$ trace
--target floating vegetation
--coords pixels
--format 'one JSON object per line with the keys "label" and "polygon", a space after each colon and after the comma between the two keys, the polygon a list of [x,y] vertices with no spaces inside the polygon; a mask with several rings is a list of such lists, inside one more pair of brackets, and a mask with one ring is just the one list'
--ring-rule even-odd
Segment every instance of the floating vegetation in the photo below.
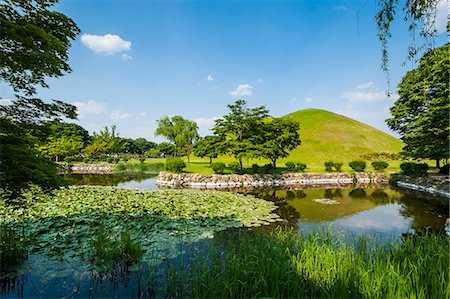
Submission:
{"label": "floating vegetation", "polygon": [[[22,202],[12,205],[4,202],[0,204],[0,221],[3,226],[17,232],[23,231],[25,238],[29,240],[29,252],[38,256],[45,255],[49,260],[49,264],[62,262],[71,269],[77,263],[89,271],[86,262],[92,254],[92,243],[98,241],[99,229],[101,225],[108,234],[107,238],[142,245],[142,263],[157,264],[180,253],[176,245],[198,241],[204,238],[212,237],[215,232],[234,227],[251,227],[264,225],[281,220],[278,215],[273,213],[276,207],[273,203],[255,197],[223,192],[191,190],[145,190],[111,187],[74,186],[54,191],[49,195],[36,188],[24,193]],[[46,269],[34,269],[38,271],[46,271]],[[124,231],[127,235],[123,236]]]}
{"label": "floating vegetation", "polygon": [[336,200],[325,198],[321,198],[323,199],[313,199],[313,201],[321,204],[330,205],[335,205],[340,204],[340,202]]}

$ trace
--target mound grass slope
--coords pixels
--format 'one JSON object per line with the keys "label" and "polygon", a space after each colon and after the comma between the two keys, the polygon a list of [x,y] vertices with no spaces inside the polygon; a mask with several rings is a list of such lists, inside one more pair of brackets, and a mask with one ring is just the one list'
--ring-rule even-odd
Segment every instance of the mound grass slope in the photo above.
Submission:
{"label": "mound grass slope", "polygon": [[400,140],[388,134],[368,125],[347,117],[327,111],[319,109],[303,109],[284,116],[300,123],[300,137],[303,143],[291,152],[290,156],[283,160],[287,161],[294,160],[301,161],[310,165],[319,165],[326,161],[347,162],[357,159],[364,154],[378,152],[386,152],[397,153],[402,150],[403,144]]}

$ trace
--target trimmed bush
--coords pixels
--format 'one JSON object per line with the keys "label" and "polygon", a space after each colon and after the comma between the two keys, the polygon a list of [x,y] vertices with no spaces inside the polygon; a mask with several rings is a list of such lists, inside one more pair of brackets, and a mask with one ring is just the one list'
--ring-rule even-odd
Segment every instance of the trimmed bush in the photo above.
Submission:
{"label": "trimmed bush", "polygon": [[187,166],[181,158],[168,158],[167,160],[166,158],[166,163],[165,167],[167,171],[175,172],[178,173],[182,172],[182,168],[183,169]]}
{"label": "trimmed bush", "polygon": [[374,170],[380,171],[385,169],[390,165],[387,162],[383,161],[375,161],[371,163],[372,166]]}
{"label": "trimmed bush", "polygon": [[109,157],[107,158],[106,159],[107,164],[108,163],[111,163],[115,160],[113,158]]}
{"label": "trimmed bush", "polygon": [[304,172],[307,167],[307,165],[303,163],[300,163],[300,162],[296,164],[296,170],[299,172]]}
{"label": "trimmed bush", "polygon": [[83,161],[84,163],[88,163],[92,162],[92,158],[88,157],[84,158]]}
{"label": "trimmed bush", "polygon": [[254,174],[258,173],[259,169],[259,166],[256,164],[252,164],[251,170],[252,168],[252,173]]}
{"label": "trimmed bush", "polygon": [[129,159],[125,157],[125,158],[122,159],[124,163],[127,163]]}
{"label": "trimmed bush", "polygon": [[427,175],[428,165],[425,163],[423,163],[405,162],[400,165],[400,168],[402,172],[402,174],[410,176],[425,176]]}
{"label": "trimmed bush", "polygon": [[333,170],[333,168],[334,162],[330,161],[328,161],[324,163],[326,173],[327,172],[332,172]]}
{"label": "trimmed bush", "polygon": [[213,169],[214,173],[218,174],[222,174],[224,173],[225,165],[224,163],[220,162],[215,162],[211,164],[211,168]]}
{"label": "trimmed bush", "polygon": [[240,167],[240,166],[239,162],[235,161],[234,161],[230,163],[229,162],[228,168],[233,172],[231,173],[239,174],[241,172]]}
{"label": "trimmed bush", "polygon": [[76,159],[76,158],[72,156],[68,156],[64,158],[64,160],[66,163],[70,163],[77,160]]}
{"label": "trimmed bush", "polygon": [[274,169],[273,165],[271,164],[265,164],[263,167],[264,173],[267,174],[272,173],[272,172]]}
{"label": "trimmed bush", "polygon": [[139,162],[142,163],[146,162],[145,161],[145,158],[139,158]]}
{"label": "trimmed bush", "polygon": [[334,161],[333,166],[337,172],[341,172],[342,170],[343,163],[339,162],[335,162]]}
{"label": "trimmed bush", "polygon": [[365,170],[366,166],[366,162],[361,160],[354,160],[349,163],[349,165],[354,171],[359,172],[363,172]]}
{"label": "trimmed bush", "polygon": [[119,163],[120,159],[120,158],[117,157],[113,159],[113,163],[115,164]]}
{"label": "trimmed bush", "polygon": [[295,162],[294,162],[288,161],[290,162],[286,162],[285,165],[288,172],[295,172],[297,170],[297,166],[296,166]]}

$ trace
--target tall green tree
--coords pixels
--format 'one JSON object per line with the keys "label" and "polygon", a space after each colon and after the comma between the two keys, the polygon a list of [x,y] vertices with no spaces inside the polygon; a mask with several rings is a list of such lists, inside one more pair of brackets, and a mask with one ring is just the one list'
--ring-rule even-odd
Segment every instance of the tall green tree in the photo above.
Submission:
{"label": "tall green tree", "polygon": [[43,129],[47,131],[48,137],[56,138],[60,138],[63,136],[75,136],[80,137],[85,144],[89,143],[91,141],[91,137],[88,131],[78,124],[65,122],[57,120],[53,120],[51,121],[47,121],[43,123]]}
{"label": "tall green tree", "polygon": [[16,99],[9,105],[0,105],[0,188],[3,194],[9,196],[16,196],[20,193],[20,189],[27,187],[29,183],[39,184],[43,187],[53,188],[62,183],[60,178],[56,175],[56,165],[38,153],[35,148],[36,138],[35,132],[42,131],[41,125],[44,120],[65,118],[76,119],[76,107],[57,100],[52,103],[46,103],[35,97],[36,85],[47,87],[45,80],[48,77],[59,77],[70,71],[68,63],[68,54],[71,43],[79,33],[79,29],[73,21],[63,14],[50,10],[59,1],[55,0],[24,1],[20,0],[5,0],[0,3],[0,80],[10,85],[16,95]]}
{"label": "tall green tree", "polygon": [[210,158],[210,164],[212,163],[212,159],[218,157],[223,150],[219,147],[221,146],[220,140],[217,136],[213,136],[209,135],[202,138],[195,143],[193,147],[193,151],[194,155],[201,158],[206,157]]}
{"label": "tall green tree", "polygon": [[192,150],[192,145],[199,137],[197,124],[193,121],[185,119],[181,116],[165,116],[158,120],[157,121],[157,128],[154,134],[164,137],[175,145],[175,156],[180,155],[185,155],[189,157]]}
{"label": "tall green tree", "polygon": [[389,127],[400,134],[402,140],[405,144],[404,150],[407,155],[416,158],[424,158],[436,160],[436,167],[440,166],[440,160],[449,158],[449,66],[450,62],[449,53],[449,43],[445,45],[435,49],[425,54],[420,60],[418,67],[406,73],[398,87],[399,98],[390,109],[392,117],[386,120]]}
{"label": "tall green tree", "polygon": [[110,129],[107,125],[101,130],[98,133],[94,132],[92,140],[92,143],[87,146],[84,150],[85,153],[91,156],[95,156],[120,153],[122,151],[121,146],[121,139],[116,131],[116,126],[112,125]]}
{"label": "tall green tree", "polygon": [[214,134],[219,138],[221,144],[220,148],[224,149],[224,153],[228,153],[237,159],[240,165],[240,171],[243,172],[243,158],[248,157],[259,157],[261,154],[261,146],[264,142],[263,132],[262,132],[264,121],[268,116],[268,110],[263,106],[252,108],[247,108],[245,100],[238,100],[233,104],[228,105],[230,113],[217,120],[213,130]]}
{"label": "tall green tree", "polygon": [[59,162],[61,157],[69,156],[72,155],[79,154],[81,149],[84,147],[84,143],[82,137],[78,136],[70,136],[64,135],[58,138],[54,137],[50,137],[47,143],[38,148],[40,151],[48,155],[55,156],[56,162]]}
{"label": "tall green tree", "polygon": [[280,158],[288,157],[290,151],[294,149],[301,144],[299,132],[299,123],[288,119],[275,118],[266,121],[263,126],[263,134],[264,142],[261,147],[261,152],[262,156],[272,161],[273,167],[276,168],[276,161]]}

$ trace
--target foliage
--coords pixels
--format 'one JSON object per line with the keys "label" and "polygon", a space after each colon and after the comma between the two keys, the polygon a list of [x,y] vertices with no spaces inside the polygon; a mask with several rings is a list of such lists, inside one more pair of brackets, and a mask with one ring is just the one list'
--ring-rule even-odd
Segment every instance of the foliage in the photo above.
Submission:
{"label": "foliage", "polygon": [[357,172],[361,172],[365,170],[366,166],[366,162],[361,160],[354,160],[349,163],[349,165],[353,170]]}
{"label": "foliage", "polygon": [[289,161],[285,163],[286,167],[288,172],[304,172],[307,167],[307,165],[303,163],[297,162],[293,162]]}
{"label": "foliage", "polygon": [[220,149],[221,144],[220,140],[217,136],[206,136],[205,137],[200,139],[195,143],[193,147],[193,151],[194,155],[201,158],[206,157],[210,158],[210,163],[212,163],[212,158],[217,158],[220,153],[224,151]]}
{"label": "foliage", "polygon": [[135,262],[139,262],[143,255],[143,250],[142,245],[130,239],[130,234],[126,231],[122,231],[120,234],[120,239],[118,240],[108,236],[103,225],[101,225],[98,230],[97,234],[91,242],[90,246],[91,252],[91,258],[99,270],[104,271],[112,268],[116,265],[121,263],[130,264]]}
{"label": "foliage", "polygon": [[252,173],[254,174],[258,173],[260,168],[258,164],[252,164],[251,169]]}
{"label": "foliage", "polygon": [[63,135],[63,136],[56,138],[52,137],[48,138],[47,143],[39,147],[39,150],[45,154],[55,156],[56,162],[59,162],[61,156],[63,157],[78,154],[84,146],[83,140],[81,136],[67,136]]}
{"label": "foliage", "polygon": [[0,266],[1,272],[4,272],[8,267],[17,265],[27,258],[28,254],[24,238],[22,234],[6,226],[0,225]]}
{"label": "foliage", "polygon": [[[112,124],[111,128],[105,126],[104,129],[99,131],[98,133],[94,132],[91,146],[95,146],[96,151],[95,152],[96,155],[103,154],[115,154],[121,152],[120,141],[121,139],[116,131],[116,126]],[[94,153],[90,153],[91,155]],[[87,153],[87,149],[86,150]]]}
{"label": "foliage", "polygon": [[274,168],[273,164],[265,164],[263,167],[263,171],[265,174],[269,174],[272,173],[275,168]]}
{"label": "foliage", "polygon": [[402,174],[410,176],[425,176],[427,175],[428,165],[425,163],[403,162],[400,166],[400,167]]}
{"label": "foliage", "polygon": [[117,165],[116,169],[120,171],[136,172],[140,172],[151,173],[157,174],[165,169],[165,165],[162,163],[144,163],[134,164],[131,163],[127,164],[121,164]]}
{"label": "foliage", "polygon": [[78,124],[65,122],[58,120],[53,120],[51,121],[45,121],[42,126],[44,130],[48,131],[48,137],[53,138],[70,137],[75,136],[81,138],[85,145],[91,141],[91,137],[88,131]]}
{"label": "foliage", "polygon": [[274,168],[276,168],[276,163],[277,159],[287,157],[290,151],[294,149],[301,144],[299,133],[299,123],[289,119],[275,118],[276,119],[267,120],[263,125],[263,143],[261,149],[261,156],[271,160]]}
{"label": "foliage", "polygon": [[162,153],[161,152],[161,151],[155,148],[152,148],[150,149],[144,153],[146,156],[155,157],[160,157]]}
{"label": "foliage", "polygon": [[[415,61],[417,53],[424,47],[429,47],[433,44],[431,41],[436,32],[435,21],[436,23],[436,7],[438,3],[438,0],[427,0],[415,1],[409,0],[404,2],[403,12],[405,21],[409,21],[410,23],[408,28],[412,37],[411,42],[408,48],[408,59],[414,61]],[[378,28],[378,37],[381,42],[382,48],[382,69],[387,75],[389,81],[389,66],[388,41],[391,36],[391,25],[395,18],[396,11],[399,0],[377,0],[380,8],[376,15],[376,19]],[[418,47],[415,44],[416,32],[419,32],[420,36],[424,38],[428,44],[425,44]],[[419,25],[420,30],[416,30]],[[447,28],[450,23],[448,23]]]}
{"label": "foliage", "polygon": [[193,121],[185,119],[181,116],[165,116],[158,120],[157,121],[157,128],[154,134],[164,137],[175,145],[175,157],[179,154],[189,156],[192,149],[192,144],[199,138],[198,131],[197,133],[198,128],[197,124]]}
{"label": "foliage", "polygon": [[334,162],[330,161],[328,161],[324,163],[326,173],[327,172],[332,172],[333,170]]}
{"label": "foliage", "polygon": [[171,156],[175,154],[175,150],[176,150],[174,145],[168,142],[163,142],[159,144],[158,143],[157,150],[158,150],[166,156]]}
{"label": "foliage", "polygon": [[398,160],[401,158],[399,153],[377,152],[375,153],[370,153],[359,156],[364,160],[375,161],[389,161]]}
{"label": "foliage", "polygon": [[224,173],[225,165],[223,162],[213,162],[215,163],[211,163],[211,168],[213,169],[214,173],[218,174],[222,174]]}
{"label": "foliage", "polygon": [[159,297],[182,298],[198,297],[203,298],[391,298],[448,298],[449,294],[448,282],[449,278],[448,238],[445,234],[418,236],[406,239],[403,244],[392,244],[380,245],[378,239],[362,236],[354,241],[325,232],[315,232],[300,236],[294,229],[287,232],[279,230],[271,233],[242,231],[230,237],[215,238],[209,254],[195,255],[188,263],[192,266],[170,270],[168,293]]}
{"label": "foliage", "polygon": [[335,170],[335,171],[339,172],[343,171],[342,170],[343,163],[341,162],[333,162],[333,166]]}
{"label": "foliage", "polygon": [[179,173],[186,167],[186,165],[182,159],[178,158],[169,158],[167,159],[166,160],[165,169],[168,171]]}
{"label": "foliage", "polygon": [[241,169],[240,163],[236,161],[235,161],[228,163],[228,168],[230,169],[232,173],[237,174],[241,174],[244,172]]}
{"label": "foliage", "polygon": [[243,173],[243,166],[242,159],[245,157],[259,157],[261,154],[261,146],[264,142],[263,135],[263,125],[264,121],[268,116],[268,110],[263,106],[252,108],[246,108],[246,100],[238,100],[233,104],[228,105],[230,112],[222,118],[216,120],[216,123],[213,129],[214,134],[218,139],[220,143],[219,148],[225,153],[227,153],[239,161],[239,171]]}
{"label": "foliage", "polygon": [[439,160],[449,158],[449,117],[448,113],[449,109],[449,66],[450,62],[449,51],[450,43],[435,49],[425,54],[420,60],[418,67],[406,73],[398,87],[399,98],[390,109],[392,117],[386,120],[389,127],[400,134],[402,140],[405,144],[404,150],[409,157],[418,158],[424,158],[436,160],[437,166],[439,168]]}
{"label": "foliage", "polygon": [[389,165],[387,162],[383,161],[373,161],[371,164],[373,168],[373,169],[378,171],[386,169]]}
{"label": "foliage", "polygon": [[124,188],[91,186],[74,186],[55,190],[53,196],[38,189],[30,190],[24,193],[21,208],[2,202],[0,206],[1,225],[16,230],[23,229],[25,239],[34,239],[29,245],[29,254],[45,255],[44,271],[51,271],[55,261],[68,261],[64,264],[73,274],[73,267],[76,262],[87,271],[93,266],[85,263],[91,254],[90,244],[97,234],[99,226],[103,224],[108,238],[119,241],[121,232],[127,231],[132,241],[141,244],[144,253],[142,258],[143,262],[150,264],[160,264],[164,259],[172,258],[178,254],[177,245],[212,237],[214,232],[236,227],[252,227],[279,221],[279,217],[272,212],[277,208],[274,203],[248,196],[224,192],[189,190],[162,190],[154,191]]}
{"label": "foliage", "polygon": [[139,158],[139,161],[140,163],[144,163],[146,159],[144,158]]}
{"label": "foliage", "polygon": [[12,0],[5,0],[0,5],[0,25],[2,29],[0,43],[0,78],[11,86],[16,93],[22,92],[29,96],[33,95],[36,91],[35,86],[49,87],[45,82],[45,77],[60,77],[71,70],[67,62],[71,41],[75,39],[80,30],[72,20],[63,14],[49,9],[59,1],[55,0],[28,1]]}

